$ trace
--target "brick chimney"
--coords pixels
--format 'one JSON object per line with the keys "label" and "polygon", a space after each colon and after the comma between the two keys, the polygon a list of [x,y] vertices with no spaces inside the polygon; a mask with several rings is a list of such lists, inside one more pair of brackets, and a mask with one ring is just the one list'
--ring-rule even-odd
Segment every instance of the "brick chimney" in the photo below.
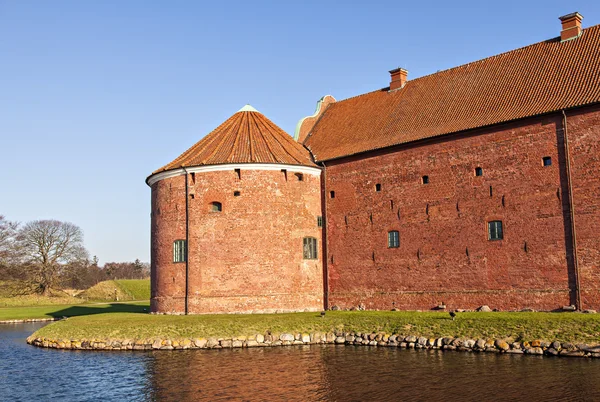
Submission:
{"label": "brick chimney", "polygon": [[390,91],[395,89],[402,88],[405,84],[407,80],[407,77],[408,71],[402,68],[399,68],[389,71],[391,78],[390,87]]}
{"label": "brick chimney", "polygon": [[582,30],[581,23],[583,16],[577,12],[575,12],[558,18],[561,20],[562,25],[561,36],[561,41],[564,41],[576,38],[580,36]]}

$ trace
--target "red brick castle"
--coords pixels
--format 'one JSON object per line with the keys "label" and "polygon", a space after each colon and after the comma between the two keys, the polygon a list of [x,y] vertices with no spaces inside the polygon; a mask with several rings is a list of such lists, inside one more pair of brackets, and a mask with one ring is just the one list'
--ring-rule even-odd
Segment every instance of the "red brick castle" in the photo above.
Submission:
{"label": "red brick castle", "polygon": [[553,310],[569,304],[581,309],[600,309],[600,25],[582,29],[580,13],[563,16],[560,37],[409,81],[405,69],[392,70],[389,87],[337,102],[331,95],[321,99],[314,115],[300,120],[294,139],[249,105],[242,109],[174,161],[153,173],[147,180],[152,189],[152,312],[170,313],[260,312],[318,310],[335,306],[342,308],[390,309],[475,308],[483,304],[503,310],[528,309]]}

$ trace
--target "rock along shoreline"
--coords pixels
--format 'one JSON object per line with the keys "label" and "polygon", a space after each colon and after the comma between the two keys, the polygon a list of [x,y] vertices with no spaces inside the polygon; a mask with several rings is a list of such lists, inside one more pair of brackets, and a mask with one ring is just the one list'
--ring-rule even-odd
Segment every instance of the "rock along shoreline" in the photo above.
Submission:
{"label": "rock along shoreline", "polygon": [[431,338],[412,336],[391,335],[383,333],[330,332],[326,333],[315,332],[293,334],[289,333],[231,337],[222,338],[146,339],[80,339],[53,339],[31,336],[27,339],[27,343],[38,347],[73,350],[112,350],[116,351],[129,350],[178,350],[243,348],[322,344],[350,345],[378,347],[393,347],[407,349],[422,349],[493,353],[520,354],[549,356],[600,358],[600,345],[593,346],[554,341],[550,342],[535,340],[528,342],[509,342],[499,339],[493,340],[446,337],[438,338]]}
{"label": "rock along shoreline", "polygon": [[0,320],[0,324],[16,324],[20,323],[41,322],[45,322],[58,321],[64,319],[64,317],[62,318],[40,318],[20,319],[4,320]]}

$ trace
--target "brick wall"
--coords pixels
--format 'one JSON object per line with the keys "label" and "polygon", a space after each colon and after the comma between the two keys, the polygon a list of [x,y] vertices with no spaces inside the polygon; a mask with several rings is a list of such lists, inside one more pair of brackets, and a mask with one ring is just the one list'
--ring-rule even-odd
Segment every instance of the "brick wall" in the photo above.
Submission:
{"label": "brick wall", "polygon": [[567,112],[567,131],[571,160],[571,171],[573,192],[578,261],[579,263],[581,296],[583,308],[600,309],[600,106]]}
{"label": "brick wall", "polygon": [[[316,260],[303,260],[303,238],[309,236],[317,238],[320,247],[322,230],[317,226],[317,216],[321,215],[320,175],[303,174],[302,181],[290,170],[287,175],[280,171],[240,170],[241,178],[232,170],[198,173],[189,177],[189,223],[190,227],[189,250],[189,313],[219,313],[318,310],[323,309],[323,277],[321,252]],[[173,263],[173,241],[185,238],[185,175],[159,180],[152,188],[152,312],[183,312],[185,293],[185,263]],[[212,212],[210,206],[213,201],[221,202],[222,212]],[[233,194],[239,190],[239,197]]]}
{"label": "brick wall", "polygon": [[[500,309],[531,308],[549,310],[574,303],[574,281],[564,149],[562,139],[562,114],[556,114],[457,135],[327,163],[326,174],[329,306],[348,308],[362,305],[369,309],[430,309],[443,302],[450,308],[475,308],[483,304]],[[600,308],[598,266],[600,245],[597,237],[600,163],[598,152],[600,114],[597,109],[580,111],[569,119],[569,135],[571,140],[576,216],[584,307]],[[487,221],[502,220],[504,228],[504,240],[488,241]],[[387,233],[392,230],[400,231],[400,248],[388,248]],[[543,167],[542,157],[552,157],[552,166]],[[484,169],[481,178],[475,175],[476,166]],[[423,175],[429,176],[429,184],[422,184]],[[376,192],[376,184],[381,184],[381,191]],[[330,198],[330,191],[335,191],[335,198]]]}

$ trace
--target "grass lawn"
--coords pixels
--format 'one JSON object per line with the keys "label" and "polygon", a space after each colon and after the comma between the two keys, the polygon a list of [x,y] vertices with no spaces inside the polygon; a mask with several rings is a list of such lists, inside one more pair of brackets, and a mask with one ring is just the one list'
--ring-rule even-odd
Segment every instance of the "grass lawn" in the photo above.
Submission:
{"label": "grass lawn", "polygon": [[137,313],[144,312],[144,309],[148,310],[149,306],[149,301],[143,301],[141,302],[113,303],[91,304],[72,304],[18,307],[0,307],[0,320],[28,319],[37,318],[59,318],[65,316],[70,317],[75,316],[95,314],[120,312]]}
{"label": "grass lawn", "polygon": [[150,279],[125,279],[123,280],[115,280],[116,283],[127,293],[132,297],[132,300],[150,300]]}
{"label": "grass lawn", "polygon": [[325,332],[337,330],[363,332],[381,332],[432,337],[446,336],[493,339],[500,338],[523,341],[538,339],[552,341],[556,340],[592,344],[600,344],[600,315],[572,313],[508,313],[502,312],[480,313],[460,313],[455,321],[451,320],[446,312],[378,312],[360,311],[356,312],[328,311],[323,319],[318,313],[304,313],[249,315],[201,315],[179,316],[124,313],[104,314],[82,317],[75,317],[48,325],[34,335],[54,339],[64,338],[79,339],[130,339],[220,337],[263,334],[268,330],[275,334],[286,332],[292,333]]}
{"label": "grass lawn", "polygon": [[93,301],[109,301],[150,300],[150,279],[144,279],[142,280],[112,280],[102,281],[81,293],[79,296],[83,299]]}

